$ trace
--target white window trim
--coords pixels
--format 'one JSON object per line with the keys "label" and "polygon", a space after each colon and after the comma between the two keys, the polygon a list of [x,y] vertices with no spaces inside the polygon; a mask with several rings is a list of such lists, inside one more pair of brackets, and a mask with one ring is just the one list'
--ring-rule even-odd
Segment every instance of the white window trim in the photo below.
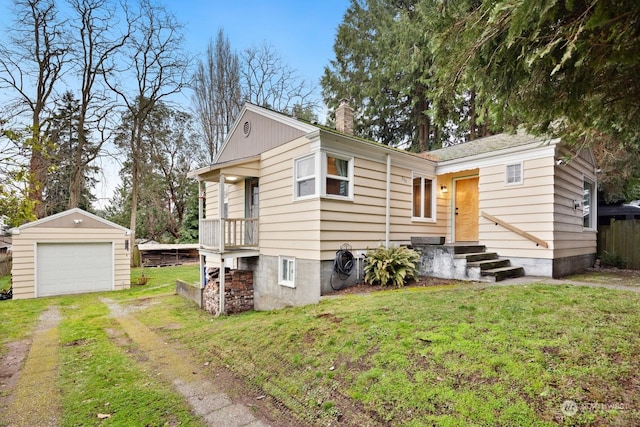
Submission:
{"label": "white window trim", "polygon": [[[317,153],[313,153],[302,156],[293,159],[293,190],[294,200],[304,200],[316,198],[320,194],[319,190],[320,184],[319,182],[321,174],[317,173],[320,171],[319,157],[318,159]],[[297,177],[298,162],[309,158],[314,158],[314,174],[300,178]],[[315,181],[314,193],[309,195],[301,196],[298,195],[298,182],[310,179],[312,178],[316,179]]]}
{"label": "white window trim", "polygon": [[[298,157],[293,159],[293,182],[292,186],[293,192],[293,201],[299,201],[312,199],[320,197],[337,200],[354,201],[354,157],[332,152],[319,151],[314,153]],[[344,177],[327,174],[327,157],[331,156],[348,162],[348,176]],[[331,178],[348,181],[348,196],[335,195],[326,193],[326,181],[328,177]],[[315,171],[314,175],[297,178],[297,172],[298,162],[309,158],[313,158]],[[298,182],[315,177],[315,185],[314,194],[303,196],[298,196]]]}
{"label": "white window trim", "polygon": [[[516,185],[522,185],[524,182],[524,169],[523,162],[512,162],[514,163],[509,163],[505,165],[505,185],[511,186]],[[519,181],[509,182],[509,177],[508,170],[510,166],[519,166],[520,170],[520,179]]]}
{"label": "white window trim", "polygon": [[[584,184],[588,182],[591,186],[591,194],[589,210],[589,226],[584,228],[584,219],[582,222],[584,232],[585,231],[593,231],[597,230],[597,192],[596,181],[587,176],[583,175],[583,184],[582,188],[584,192]],[[584,216],[584,210],[585,208],[583,198],[580,202],[582,206],[583,218]]]}
{"label": "white window trim", "polygon": [[[296,261],[295,257],[283,256],[278,256],[278,284],[282,286],[293,288],[297,287],[295,284],[296,270]],[[283,276],[284,272],[282,266],[284,260],[293,263],[293,280],[286,280]]]}
{"label": "white window trim", "polygon": [[[353,201],[354,181],[354,157],[342,155],[331,152],[326,152],[322,152],[322,177],[321,181],[322,185],[322,197],[327,198],[341,200],[346,200]],[[348,161],[348,168],[347,177],[344,177],[327,174],[328,166],[328,157],[333,157],[337,159]],[[327,194],[326,185],[327,178],[331,178],[346,181],[348,182],[348,196],[344,196],[332,194]]]}
{"label": "white window trim", "polygon": [[[426,175],[415,172],[412,172],[411,187],[411,198],[412,196],[411,205],[411,220],[415,222],[425,222],[434,223],[436,222],[437,202],[436,191],[437,185],[437,181],[435,177],[431,177]],[[431,199],[431,210],[430,217],[421,216],[419,217],[413,216],[413,179],[418,178],[430,180],[432,182]],[[423,193],[424,185],[421,185],[421,201],[424,197]],[[424,204],[421,202],[421,211],[423,208]]]}

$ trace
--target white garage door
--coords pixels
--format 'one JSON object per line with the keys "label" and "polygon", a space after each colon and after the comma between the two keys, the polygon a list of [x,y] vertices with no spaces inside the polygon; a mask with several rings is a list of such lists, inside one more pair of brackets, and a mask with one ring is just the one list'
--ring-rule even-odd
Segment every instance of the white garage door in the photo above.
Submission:
{"label": "white garage door", "polygon": [[112,243],[38,243],[37,247],[36,262],[36,296],[46,296],[112,290],[114,269]]}

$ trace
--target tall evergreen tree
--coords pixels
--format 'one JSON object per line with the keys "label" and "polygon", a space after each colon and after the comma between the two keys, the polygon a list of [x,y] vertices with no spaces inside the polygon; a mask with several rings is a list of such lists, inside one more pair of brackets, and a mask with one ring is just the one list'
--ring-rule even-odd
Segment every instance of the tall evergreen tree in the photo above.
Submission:
{"label": "tall evergreen tree", "polygon": [[[523,125],[531,132],[562,137],[566,142],[606,149],[602,152],[635,153],[640,141],[640,106],[640,3],[632,0],[586,0],[574,1],[546,0],[531,2],[503,0],[460,0],[443,2],[441,17],[451,23],[434,34],[435,64],[442,92],[455,91],[458,86],[472,84],[480,95],[478,102],[496,124],[512,128]],[[629,193],[637,184],[638,178],[617,179],[609,194]],[[611,170],[637,170],[637,157],[629,155],[623,168],[618,161]],[[600,156],[601,167],[606,165],[611,156]],[[624,181],[632,187],[619,188]],[[606,185],[610,176],[602,176]],[[428,0],[422,0],[421,4],[432,3]]]}
{"label": "tall evergreen tree", "polygon": [[[81,171],[81,186],[80,195],[77,206],[88,211],[92,211],[91,204],[95,199],[91,192],[96,182],[95,175],[99,168],[90,165],[93,155],[97,150],[97,145],[92,142],[88,130],[79,128],[79,120],[80,102],[68,91],[63,94],[58,108],[50,122],[49,139],[55,145],[49,160],[50,165],[47,179],[43,186],[43,202],[46,216],[66,210],[69,206],[74,171]],[[84,134],[84,146],[81,151],[78,146],[80,132]],[[80,151],[79,159],[77,155]],[[80,165],[76,164],[78,160]]]}
{"label": "tall evergreen tree", "polygon": [[355,132],[360,135],[388,145],[408,147],[416,151],[424,151],[439,147],[443,143],[463,141],[487,134],[489,130],[484,121],[478,119],[479,111],[474,108],[477,96],[470,87],[459,88],[444,95],[437,91],[438,81],[433,69],[432,33],[445,25],[437,4],[433,1],[403,0],[353,0],[338,30],[334,46],[335,58],[326,69],[321,82],[325,103],[332,109],[336,108],[342,98],[348,99],[356,111]]}

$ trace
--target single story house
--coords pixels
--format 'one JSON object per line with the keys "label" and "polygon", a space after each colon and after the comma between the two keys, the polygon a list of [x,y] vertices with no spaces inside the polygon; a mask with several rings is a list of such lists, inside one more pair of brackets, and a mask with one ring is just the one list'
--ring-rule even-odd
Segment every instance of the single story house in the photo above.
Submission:
{"label": "single story house", "polygon": [[130,287],[129,229],[121,226],[78,208],[74,208],[12,229],[13,239],[13,258],[12,275],[13,299],[19,299],[100,291],[120,290]]}
{"label": "single story house", "polygon": [[[254,303],[257,310],[318,302],[321,295],[330,291],[336,251],[345,247],[351,250],[359,267],[365,251],[379,246],[410,245],[413,238],[443,238],[448,246],[470,244],[494,252],[522,267],[528,275],[558,277],[593,264],[596,251],[596,165],[590,150],[573,153],[557,139],[546,139],[524,134],[502,134],[422,154],[411,153],[353,136],[353,110],[344,103],[336,111],[336,131],[246,103],[213,164],[192,172],[200,183],[200,258],[203,266],[216,267],[225,264],[254,272]],[[350,279],[357,280],[362,273],[358,267]]]}

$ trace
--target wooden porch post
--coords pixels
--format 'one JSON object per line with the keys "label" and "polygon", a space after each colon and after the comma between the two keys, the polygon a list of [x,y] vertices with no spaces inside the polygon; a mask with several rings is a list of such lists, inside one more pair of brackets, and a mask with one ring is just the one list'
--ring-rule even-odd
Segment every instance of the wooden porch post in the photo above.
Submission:
{"label": "wooden porch post", "polygon": [[220,261],[219,280],[219,315],[225,314],[225,278],[226,274],[225,269],[225,259],[221,257]]}
{"label": "wooden porch post", "polygon": [[[202,242],[200,235],[201,231],[201,225],[204,214],[205,184],[203,181],[198,181],[198,194],[199,204],[198,208],[199,228],[199,241]],[[205,262],[205,258],[203,255],[199,255],[199,264],[200,268],[199,272],[200,278],[200,288],[204,288],[206,285],[205,274],[204,269],[206,264]]]}
{"label": "wooden porch post", "polygon": [[221,173],[219,177],[218,205],[219,233],[219,250],[221,254],[224,253],[225,247],[225,235],[224,212],[225,184],[225,175]]}
{"label": "wooden porch post", "polygon": [[219,181],[219,198],[218,202],[219,236],[220,265],[219,274],[219,314],[223,314],[225,309],[225,264],[224,260],[225,240],[224,207],[225,185],[225,175],[220,172]]}

